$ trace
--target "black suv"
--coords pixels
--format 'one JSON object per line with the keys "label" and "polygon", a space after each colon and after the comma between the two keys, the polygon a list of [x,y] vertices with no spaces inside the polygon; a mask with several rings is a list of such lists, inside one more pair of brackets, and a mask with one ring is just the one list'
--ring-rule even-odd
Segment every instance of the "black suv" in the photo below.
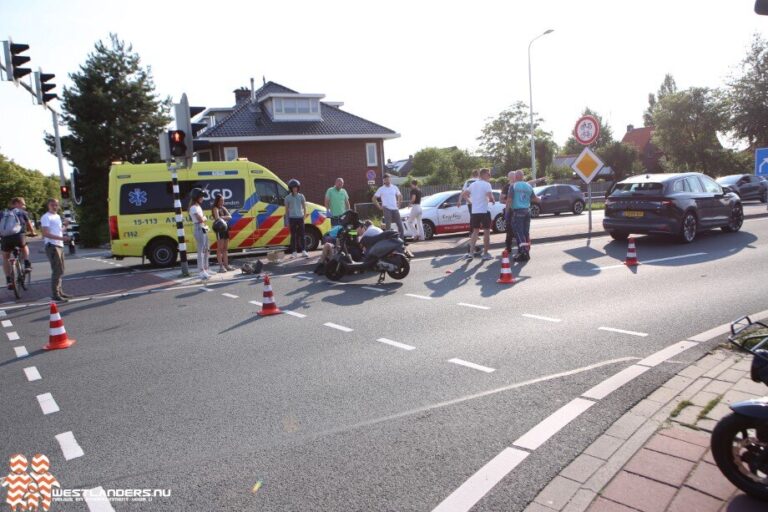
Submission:
{"label": "black suv", "polygon": [[613,185],[607,195],[605,206],[604,229],[616,240],[626,239],[631,233],[644,234],[666,234],[678,236],[683,242],[691,243],[699,231],[720,227],[727,232],[737,232],[743,224],[743,210],[740,198],[732,192],[726,191],[711,178],[701,173],[679,173],[675,174],[648,174],[631,177]]}
{"label": "black suv", "polygon": [[761,201],[763,203],[768,203],[768,183],[757,176],[746,174],[738,174],[721,177],[716,180],[724,189],[729,190],[735,193],[744,201],[753,199]]}
{"label": "black suv", "polygon": [[585,197],[581,190],[577,186],[562,184],[550,185],[535,187],[534,192],[541,200],[539,204],[533,203],[530,208],[531,210],[531,217],[537,217],[541,214],[550,213],[557,215],[562,212],[571,212],[576,215],[580,215],[584,211]]}

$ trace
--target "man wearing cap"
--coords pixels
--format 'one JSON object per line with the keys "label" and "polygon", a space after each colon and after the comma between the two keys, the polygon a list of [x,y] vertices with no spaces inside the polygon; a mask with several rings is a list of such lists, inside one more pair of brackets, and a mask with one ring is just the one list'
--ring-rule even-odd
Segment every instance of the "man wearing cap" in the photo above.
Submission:
{"label": "man wearing cap", "polygon": [[331,226],[336,226],[341,224],[340,219],[344,212],[350,209],[349,197],[347,191],[343,188],[344,184],[344,180],[341,178],[337,178],[335,182],[335,186],[329,188],[325,195],[325,206],[331,221]]}
{"label": "man wearing cap", "polygon": [[385,174],[382,186],[378,189],[374,195],[373,200],[377,207],[383,211],[384,221],[384,225],[388,228],[393,222],[397,225],[397,229],[401,239],[404,239],[404,228],[399,211],[399,204],[402,200],[402,196],[398,188],[391,184],[391,178],[390,174]]}

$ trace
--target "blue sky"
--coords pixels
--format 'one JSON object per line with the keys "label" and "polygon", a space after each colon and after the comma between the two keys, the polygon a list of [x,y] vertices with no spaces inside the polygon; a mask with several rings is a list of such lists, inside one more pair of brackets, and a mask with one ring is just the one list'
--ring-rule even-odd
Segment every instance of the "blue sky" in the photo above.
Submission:
{"label": "blue sky", "polygon": [[[185,91],[193,105],[229,106],[234,102],[233,90],[263,76],[300,92],[324,93],[327,101],[345,101],[344,109],[400,132],[402,137],[385,143],[386,158],[401,159],[427,146],[457,146],[474,151],[483,123],[517,100],[528,102],[527,46],[530,40],[550,27],[555,31],[535,42],[532,48],[534,106],[559,144],[563,144],[585,105],[601,114],[619,139],[629,123],[640,127],[649,92],[655,92],[667,72],[673,74],[679,87],[720,86],[743,58],[754,32],[768,38],[768,18],[753,14],[753,0],[649,0],[629,2],[625,0],[453,1],[295,1],[288,3],[221,0],[210,4],[161,2],[30,1],[0,0],[0,38],[29,44],[32,68],[56,73],[59,87],[70,83],[66,75],[78,69],[98,39],[106,40],[111,31],[132,44],[145,65],[151,66],[159,95],[177,98]],[[0,151],[21,164],[50,174],[57,171],[56,161],[41,141],[44,131],[51,131],[51,116],[33,104],[29,95],[9,82],[0,82]],[[193,6],[178,15],[173,5]]]}

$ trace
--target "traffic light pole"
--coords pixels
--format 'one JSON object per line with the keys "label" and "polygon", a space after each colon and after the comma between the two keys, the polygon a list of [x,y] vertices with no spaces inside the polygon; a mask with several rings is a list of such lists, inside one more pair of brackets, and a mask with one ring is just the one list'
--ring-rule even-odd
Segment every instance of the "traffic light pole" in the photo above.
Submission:
{"label": "traffic light pole", "polygon": [[183,217],[180,196],[176,162],[167,164],[172,176],[172,185],[174,201],[175,216],[177,232],[179,255],[180,253],[181,271],[182,277],[189,277],[190,275],[188,267],[187,254],[183,221]]}

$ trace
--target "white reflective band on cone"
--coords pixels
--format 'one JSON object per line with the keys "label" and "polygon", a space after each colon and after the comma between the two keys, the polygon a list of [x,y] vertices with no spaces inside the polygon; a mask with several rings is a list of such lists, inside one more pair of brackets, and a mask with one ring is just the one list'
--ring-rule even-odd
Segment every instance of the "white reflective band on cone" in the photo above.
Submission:
{"label": "white reflective band on cone", "polygon": [[56,321],[61,320],[60,312],[59,314],[58,312],[56,313],[50,314],[50,321]]}
{"label": "white reflective band on cone", "polygon": [[50,335],[52,336],[56,336],[64,334],[66,334],[66,330],[63,326],[62,327],[54,328],[50,328]]}

